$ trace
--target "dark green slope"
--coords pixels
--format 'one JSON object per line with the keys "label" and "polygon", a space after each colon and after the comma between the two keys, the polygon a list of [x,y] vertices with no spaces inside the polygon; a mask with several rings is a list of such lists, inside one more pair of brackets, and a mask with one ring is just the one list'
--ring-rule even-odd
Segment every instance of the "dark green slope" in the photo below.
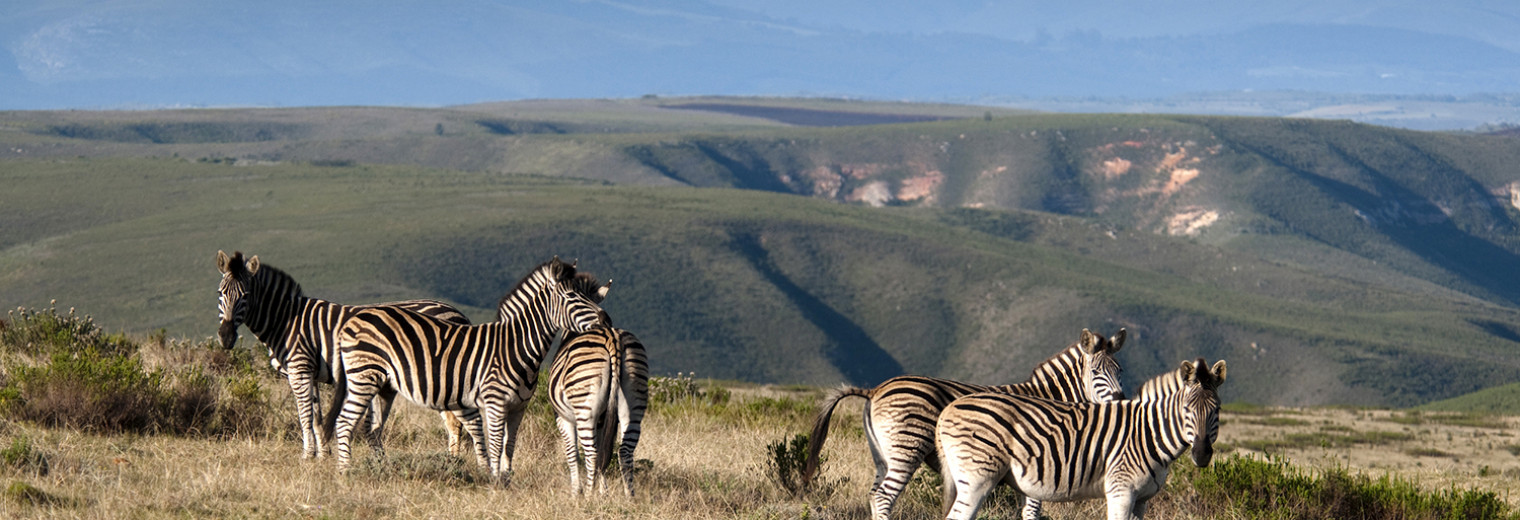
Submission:
{"label": "dark green slope", "polygon": [[527,269],[555,254],[578,259],[584,269],[615,280],[607,310],[649,344],[656,372],[773,382],[870,383],[906,370],[990,382],[1022,381],[1034,364],[1077,338],[1084,326],[1108,334],[1126,326],[1132,339],[1121,355],[1133,383],[1192,357],[1225,358],[1232,364],[1232,399],[1279,404],[1416,404],[1514,380],[1520,373],[1515,351],[1520,312],[1453,293],[1436,297],[1264,261],[1225,248],[1048,213],[926,208],[865,208],[761,191],[607,186],[546,178],[386,167],[238,166],[170,160],[8,161],[0,217],[4,229],[31,228],[0,250],[0,303],[36,306],[51,300],[93,315],[109,328],[145,332],[165,327],[172,335],[207,336],[215,329],[215,250],[241,250],[295,275],[312,295],[353,303],[434,296],[465,305],[476,320],[492,317],[491,306]]}

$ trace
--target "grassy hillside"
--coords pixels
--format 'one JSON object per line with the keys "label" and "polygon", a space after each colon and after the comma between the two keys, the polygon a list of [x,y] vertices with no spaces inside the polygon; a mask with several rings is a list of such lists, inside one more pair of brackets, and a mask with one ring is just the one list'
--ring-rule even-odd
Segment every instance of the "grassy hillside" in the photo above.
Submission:
{"label": "grassy hillside", "polygon": [[616,186],[551,178],[380,166],[247,165],[168,159],[7,161],[0,204],[0,303],[37,306],[54,299],[115,329],[197,337],[211,335],[215,320],[216,250],[241,250],[294,275],[311,295],[353,303],[436,296],[465,306],[477,321],[527,269],[553,255],[579,259],[584,269],[615,281],[607,310],[649,344],[654,371],[763,382],[871,383],[904,371],[995,382],[1022,380],[1034,364],[1073,340],[1084,326],[1108,334],[1127,326],[1132,336],[1121,357],[1135,382],[1197,355],[1232,363],[1232,400],[1279,404],[1417,404],[1515,380],[1520,372],[1508,331],[1520,328],[1517,311],[1457,294],[1404,291],[1263,261],[1212,246],[1048,213],[922,208],[868,208],[758,191]]}

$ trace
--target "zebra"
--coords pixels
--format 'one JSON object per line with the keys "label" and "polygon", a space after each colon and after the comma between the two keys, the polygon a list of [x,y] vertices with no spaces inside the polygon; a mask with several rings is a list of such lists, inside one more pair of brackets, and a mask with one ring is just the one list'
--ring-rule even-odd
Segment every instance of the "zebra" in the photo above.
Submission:
{"label": "zebra", "polygon": [[[585,273],[578,273],[572,282],[573,289],[599,305],[604,301],[611,287],[611,278],[604,284],[599,283],[595,276]],[[463,441],[465,437],[464,424],[454,412],[445,410],[439,413],[444,422],[448,439],[447,448],[450,455],[456,457],[462,456],[463,448]],[[634,443],[636,444],[638,424],[634,424]],[[644,409],[642,404],[637,409],[640,418]],[[640,355],[642,355],[642,344],[638,344]],[[498,320],[505,320],[505,316],[499,315]],[[647,362],[643,368],[647,373]]]}
{"label": "zebra", "polygon": [[554,258],[530,270],[501,300],[498,306],[503,321],[465,326],[389,306],[357,310],[341,327],[338,346],[348,386],[342,410],[335,427],[337,466],[343,472],[349,466],[352,431],[378,394],[383,402],[393,400],[398,393],[412,401],[435,410],[459,411],[474,443],[477,458],[504,487],[510,483],[517,428],[532,397],[539,370],[548,348],[563,331],[583,332],[601,323],[604,314],[596,303],[573,288],[577,267]]}
{"label": "zebra", "polygon": [[[342,321],[358,309],[375,306],[348,306],[305,296],[300,285],[288,274],[272,266],[261,264],[257,255],[245,259],[239,250],[230,256],[219,249],[215,261],[221,273],[218,306],[220,324],[218,334],[224,348],[233,349],[238,339],[237,328],[245,324],[267,347],[271,368],[286,377],[296,404],[303,445],[302,459],[325,457],[329,430],[323,432],[315,421],[322,413],[315,382],[341,385],[342,372],[336,364],[334,341]],[[406,309],[460,324],[469,324],[468,318],[457,309],[441,301],[420,299],[377,304]],[[388,409],[377,409],[370,422],[369,441],[376,444],[382,434]],[[341,401],[342,392],[334,391],[330,408],[334,410]]]}
{"label": "zebra", "polygon": [[872,487],[872,519],[885,520],[921,463],[939,471],[933,436],[936,420],[945,406],[958,397],[979,392],[1015,393],[1076,402],[1107,402],[1124,398],[1121,367],[1113,357],[1123,346],[1127,333],[1124,328],[1109,339],[1083,328],[1078,341],[1035,367],[1029,381],[1012,385],[984,386],[925,376],[898,376],[870,389],[843,386],[825,399],[809,437],[809,450],[803,472],[803,482],[810,482],[818,471],[820,456],[834,408],[842,398],[857,396],[868,400],[863,414],[867,439],[876,468],[876,477]]}
{"label": "zebra", "polygon": [[577,460],[577,449],[583,456],[586,475],[585,483],[604,491],[602,476],[597,471],[604,468],[614,446],[618,447],[619,462],[627,496],[634,495],[632,477],[633,455],[639,438],[642,418],[647,407],[648,385],[648,365],[644,345],[630,332],[608,326],[568,337],[563,343],[550,370],[549,394],[564,447],[573,495],[581,495],[582,488]]}
{"label": "zebra", "polygon": [[[1217,434],[1220,403],[1217,390],[1226,378],[1226,363],[1221,359],[1210,368],[1202,357],[1195,362],[1184,361],[1178,369],[1148,381],[1134,400],[1105,403],[1071,403],[1003,393],[977,393],[955,400],[940,416],[935,435],[943,469],[946,519],[974,519],[984,495],[1000,481],[1014,486],[1027,496],[1042,500],[1064,501],[1106,497],[1109,520],[1142,519],[1149,499],[1164,488],[1171,464],[1191,445],[1191,460],[1200,468],[1210,463]],[[1039,510],[1024,509],[1024,519],[1039,519]]]}

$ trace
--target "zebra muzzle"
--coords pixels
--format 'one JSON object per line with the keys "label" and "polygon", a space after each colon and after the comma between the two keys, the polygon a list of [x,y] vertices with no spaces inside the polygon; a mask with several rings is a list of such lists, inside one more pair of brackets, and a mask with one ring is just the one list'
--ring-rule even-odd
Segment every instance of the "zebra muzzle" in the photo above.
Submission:
{"label": "zebra muzzle", "polygon": [[224,349],[230,349],[234,347],[238,337],[237,332],[238,324],[233,322],[224,322],[220,325],[218,333]]}

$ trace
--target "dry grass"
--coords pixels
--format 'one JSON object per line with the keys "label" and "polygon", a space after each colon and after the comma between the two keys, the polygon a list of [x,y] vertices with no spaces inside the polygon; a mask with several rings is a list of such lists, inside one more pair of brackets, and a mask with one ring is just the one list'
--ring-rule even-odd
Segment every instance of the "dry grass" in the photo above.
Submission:
{"label": "dry grass", "polygon": [[[861,431],[858,406],[841,405],[827,449],[821,489],[801,499],[793,499],[765,476],[765,445],[806,430],[811,411],[785,404],[786,400],[814,403],[819,394],[809,388],[735,387],[727,405],[685,404],[657,406],[646,420],[637,458],[649,461],[636,478],[637,497],[626,498],[613,486],[605,496],[570,497],[567,474],[550,416],[542,412],[524,421],[513,483],[506,489],[491,486],[472,461],[449,458],[436,414],[406,403],[397,406],[383,459],[364,448],[356,448],[356,466],[347,476],[336,473],[330,460],[302,461],[292,421],[271,426],[266,433],[222,439],[190,437],[88,434],[0,420],[0,450],[29,443],[24,457],[0,457],[1,518],[867,518],[872,467]],[[1410,434],[1387,442],[1281,448],[1279,452],[1301,465],[1336,465],[1377,475],[1390,472],[1413,478],[1434,490],[1454,485],[1495,490],[1513,503],[1520,460],[1509,448],[1519,442],[1506,429],[1445,424],[1435,419],[1409,425],[1391,421],[1399,412],[1315,409],[1269,410],[1225,414],[1220,441],[1230,446],[1306,433],[1349,436],[1352,432],[1387,431]],[[938,518],[938,489],[919,481],[906,492],[894,518]],[[1183,490],[1163,494],[1153,502],[1150,519],[1196,519]],[[1047,506],[1051,518],[1101,517],[1104,503],[1097,500]],[[1016,518],[1018,503],[1005,492],[983,511],[987,518]],[[271,398],[287,408],[289,396],[271,381]],[[1437,450],[1447,456],[1425,456]]]}

